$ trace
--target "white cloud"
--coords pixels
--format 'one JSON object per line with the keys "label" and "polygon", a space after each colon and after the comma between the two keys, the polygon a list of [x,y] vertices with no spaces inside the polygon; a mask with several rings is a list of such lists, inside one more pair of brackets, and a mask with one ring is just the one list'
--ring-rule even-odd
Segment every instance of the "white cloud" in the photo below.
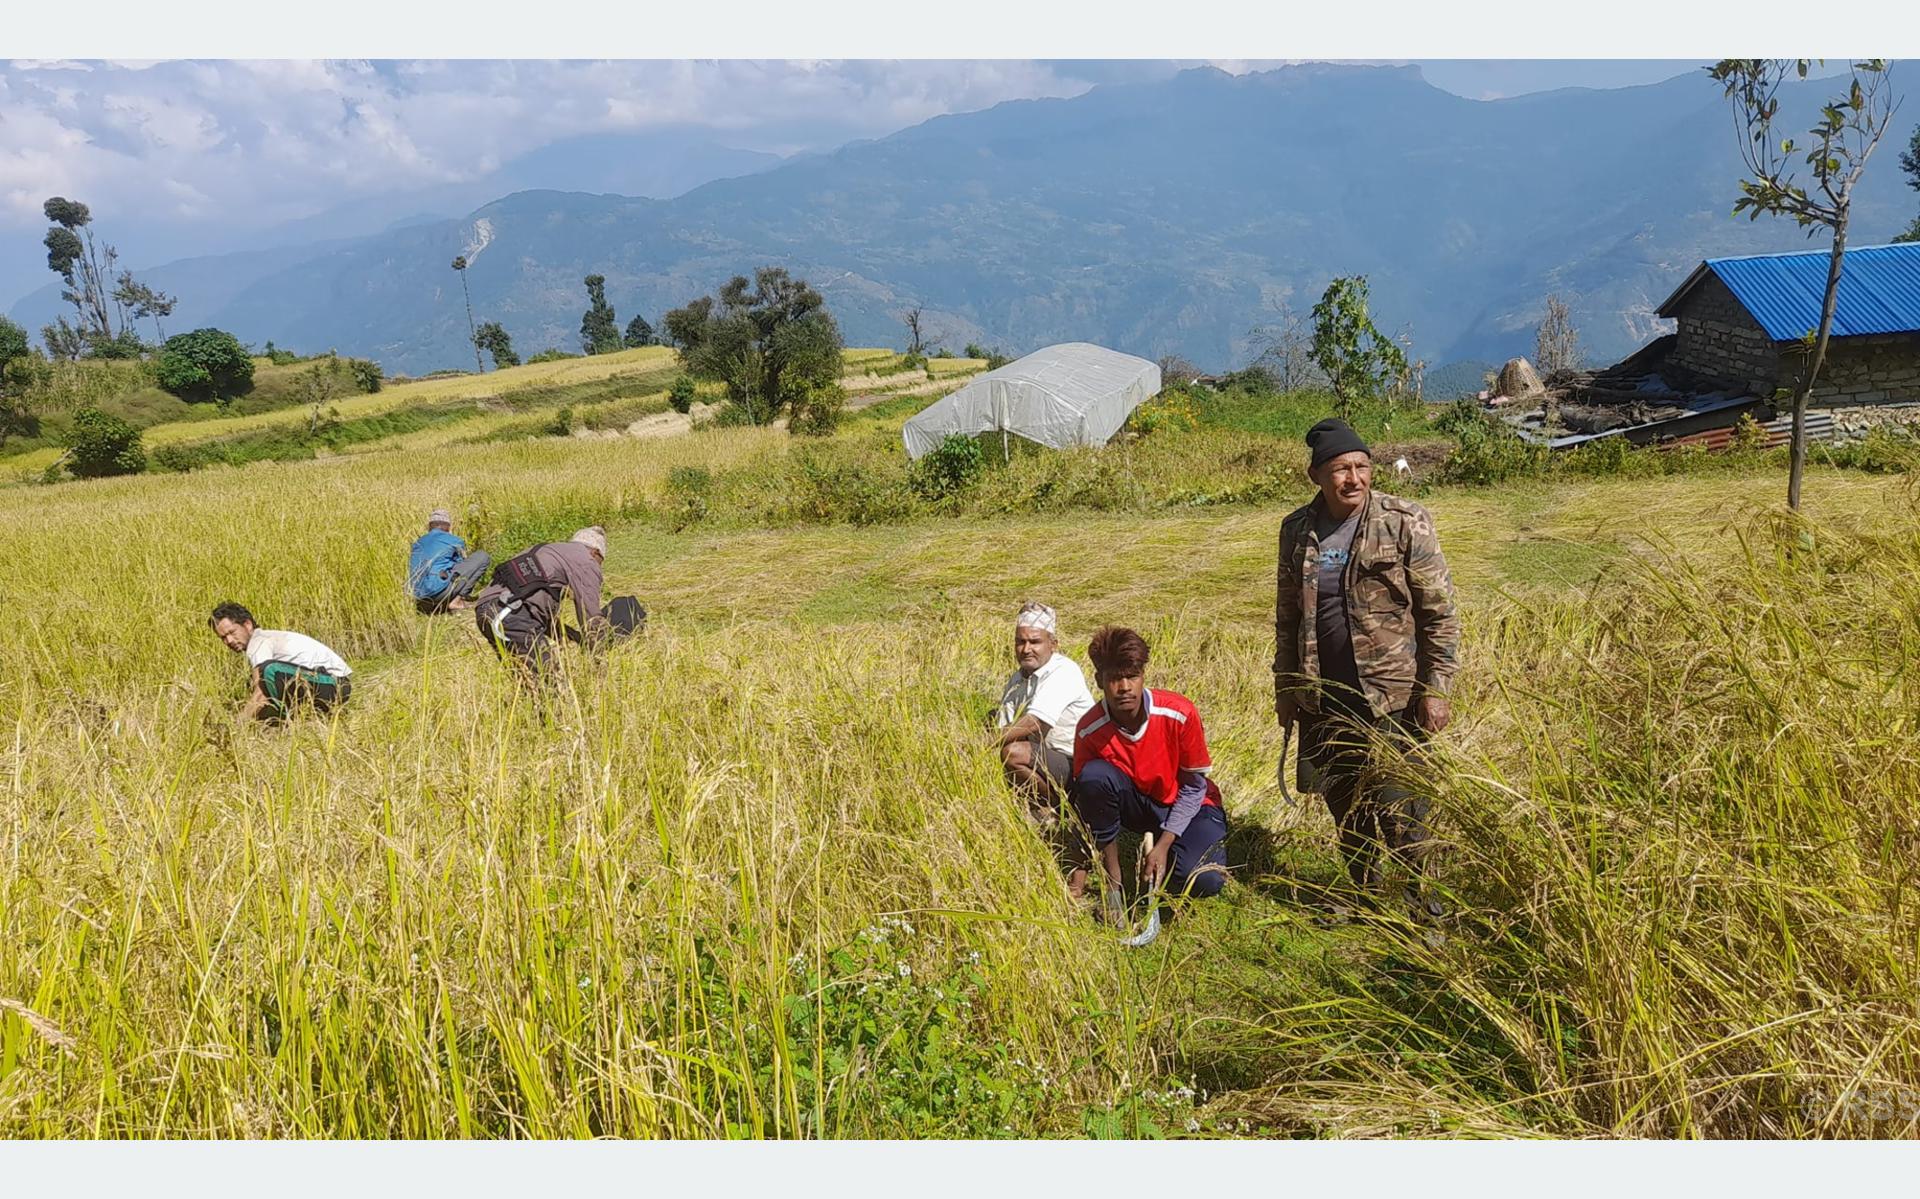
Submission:
{"label": "white cloud", "polygon": [[481,178],[518,155],[575,135],[678,126],[706,128],[727,145],[784,152],[888,133],[947,112],[984,108],[1007,99],[1078,94],[1090,86],[1067,65],[1026,62],[478,61],[349,62],[308,60],[192,62],[57,62],[16,60],[0,68],[0,228],[38,227],[40,201],[52,194],[74,194],[114,221],[218,221],[255,228],[316,212],[357,197]]}

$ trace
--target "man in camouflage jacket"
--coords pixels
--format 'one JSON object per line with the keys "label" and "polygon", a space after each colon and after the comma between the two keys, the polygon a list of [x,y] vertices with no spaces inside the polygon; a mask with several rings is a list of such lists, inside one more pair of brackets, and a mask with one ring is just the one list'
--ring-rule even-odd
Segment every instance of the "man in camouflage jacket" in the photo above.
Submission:
{"label": "man in camouflage jacket", "polygon": [[1406,754],[1451,722],[1447,692],[1456,667],[1459,625],[1450,577],[1429,515],[1420,505],[1372,490],[1372,458],[1363,441],[1342,421],[1328,419],[1308,432],[1311,477],[1321,493],[1282,522],[1276,596],[1275,711],[1283,731],[1299,719],[1302,761],[1313,768],[1339,831],[1341,850],[1357,898],[1366,901],[1377,884],[1376,865],[1382,845],[1410,871],[1403,897],[1412,915],[1428,921],[1440,914],[1439,904],[1422,897],[1419,886],[1427,799],[1382,772],[1379,750],[1389,744]]}

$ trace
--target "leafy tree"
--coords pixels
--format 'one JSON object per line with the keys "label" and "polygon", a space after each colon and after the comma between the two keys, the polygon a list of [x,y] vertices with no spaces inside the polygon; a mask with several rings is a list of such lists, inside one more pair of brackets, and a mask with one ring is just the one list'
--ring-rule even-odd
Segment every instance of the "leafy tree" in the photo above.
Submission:
{"label": "leafy tree", "polygon": [[668,311],[663,317],[662,324],[668,343],[689,354],[698,349],[713,313],[714,302],[711,296],[703,296],[680,308]]}
{"label": "leafy tree", "polygon": [[112,247],[96,244],[91,224],[91,214],[87,204],[55,196],[44,202],[43,213],[53,224],[43,239],[49,268],[63,278],[62,299],[75,305],[80,335],[90,342],[93,338],[112,339],[116,334],[107,283],[118,255]]}
{"label": "leafy tree", "polygon": [[50,357],[57,360],[76,361],[88,350],[87,338],[81,330],[73,328],[63,315],[51,323],[42,327],[42,340]]}
{"label": "leafy tree", "polygon": [[[1778,91],[1792,77],[1806,79],[1812,59],[1726,59],[1706,69],[1722,85],[1743,131],[1740,150],[1749,176],[1740,180],[1734,214],[1789,216],[1812,237],[1825,228],[1831,236],[1828,272],[1818,327],[1804,334],[1805,364],[1794,392],[1788,506],[1798,511],[1806,453],[1805,417],[1809,399],[1825,357],[1834,316],[1851,211],[1852,193],[1897,108],[1888,86],[1886,60],[1852,60],[1847,91],[1823,106],[1808,147],[1778,136],[1773,124],[1779,113]],[[1812,193],[1797,182],[1793,162],[1802,150],[1815,184]]]}
{"label": "leafy tree", "polygon": [[89,357],[110,360],[137,360],[144,357],[149,347],[140,338],[129,325],[111,338],[95,337],[88,339],[86,352]]}
{"label": "leafy tree", "polygon": [[658,344],[658,339],[652,326],[641,315],[636,315],[628,324],[622,337],[623,345],[627,348],[639,348]]}
{"label": "leafy tree", "polygon": [[0,448],[13,436],[32,437],[39,434],[39,415],[32,401],[35,357],[25,330],[4,316],[0,316]]}
{"label": "leafy tree", "polygon": [[177,303],[177,297],[166,294],[137,281],[131,271],[123,271],[119,276],[113,298],[135,319],[151,318],[154,322],[157,344],[165,339],[161,318],[171,315]]}
{"label": "leafy tree", "polygon": [[[693,334],[694,346],[684,354],[691,371],[725,381],[729,397],[744,408],[752,423],[769,424],[782,411],[820,402],[818,392],[837,383],[842,369],[842,337],[819,292],[781,267],[762,267],[751,281],[740,275],[728,281],[705,307],[707,319]],[[670,327],[676,314],[667,317]]]}
{"label": "leafy tree", "polygon": [[[1899,160],[1903,171],[1908,177],[1908,186],[1920,192],[1920,126],[1917,126],[1907,148],[1901,155]],[[1896,243],[1920,242],[1920,215],[1917,215],[1906,230],[1893,239]]]}
{"label": "leafy tree", "polygon": [[605,299],[605,276],[591,273],[584,280],[590,303],[581,323],[581,342],[583,350],[590,355],[614,352],[621,348],[621,339],[614,310]]}
{"label": "leafy tree", "polygon": [[77,358],[82,353],[105,358],[139,357],[146,350],[129,328],[133,318],[153,316],[159,333],[158,317],[170,314],[177,300],[137,282],[130,271],[116,271],[118,255],[114,246],[96,240],[88,205],[62,197],[52,197],[43,204],[43,212],[52,225],[43,239],[49,268],[59,274],[65,284],[61,296],[75,307],[76,326],[57,325],[58,332],[48,337],[49,351],[61,357]]}
{"label": "leafy tree", "polygon": [[1410,374],[1403,351],[1372,324],[1368,309],[1368,286],[1365,276],[1333,278],[1312,312],[1314,327],[1310,346],[1313,362],[1326,377],[1335,394],[1337,413],[1344,419],[1350,418],[1355,403],[1380,397]]}
{"label": "leafy tree", "polygon": [[963,356],[969,359],[984,359],[987,355],[987,351],[977,343],[968,342],[963,350]]}
{"label": "leafy tree", "polygon": [[376,362],[358,358],[348,360],[348,368],[360,390],[364,393],[371,394],[381,391],[385,380],[383,368]]}
{"label": "leafy tree", "polygon": [[189,401],[215,400],[223,403],[252,390],[254,364],[245,347],[230,333],[215,328],[204,328],[171,337],[163,344],[158,364],[158,380],[162,388]]}
{"label": "leafy tree", "polygon": [[146,469],[146,456],[139,431],[126,421],[89,406],[76,413],[68,445],[67,468],[76,478],[91,478],[136,473]]}
{"label": "leafy tree", "polygon": [[513,348],[510,336],[498,321],[489,321],[481,324],[474,332],[474,342],[477,348],[484,350],[492,356],[496,369],[521,365],[521,360]]}
{"label": "leafy tree", "polygon": [[451,267],[458,275],[461,281],[467,317],[469,323],[470,337],[474,345],[477,373],[484,373],[484,364],[480,356],[481,347],[474,321],[470,295],[465,273],[469,265],[469,261],[465,255],[459,255],[452,260]]}

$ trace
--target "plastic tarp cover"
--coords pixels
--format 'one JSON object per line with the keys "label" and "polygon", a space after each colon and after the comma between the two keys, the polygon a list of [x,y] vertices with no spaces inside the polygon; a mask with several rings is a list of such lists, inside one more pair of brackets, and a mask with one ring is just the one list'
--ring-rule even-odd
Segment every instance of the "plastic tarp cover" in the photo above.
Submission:
{"label": "plastic tarp cover", "polygon": [[1056,449],[1102,445],[1120,429],[1134,408],[1161,390],[1160,368],[1148,360],[1088,343],[1064,343],[1048,347],[978,376],[908,420],[902,430],[908,456],[914,460],[935,449],[948,434],[972,435],[1002,430]]}

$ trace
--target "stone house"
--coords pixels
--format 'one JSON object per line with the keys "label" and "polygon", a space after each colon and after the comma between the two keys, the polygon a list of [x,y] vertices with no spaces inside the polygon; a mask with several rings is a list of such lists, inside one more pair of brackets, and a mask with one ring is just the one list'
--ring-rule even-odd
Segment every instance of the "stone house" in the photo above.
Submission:
{"label": "stone house", "polygon": [[[1675,338],[1662,369],[1673,385],[1703,389],[1722,388],[1770,398],[1777,388],[1794,389],[1806,357],[1801,338],[1818,325],[1829,263],[1827,250],[1715,259],[1702,262],[1657,311],[1678,323]],[[1835,318],[1826,358],[1811,398],[1812,406],[1839,410],[1889,408],[1910,419],[1911,405],[1920,405],[1920,243],[1850,248],[1844,255]]]}

